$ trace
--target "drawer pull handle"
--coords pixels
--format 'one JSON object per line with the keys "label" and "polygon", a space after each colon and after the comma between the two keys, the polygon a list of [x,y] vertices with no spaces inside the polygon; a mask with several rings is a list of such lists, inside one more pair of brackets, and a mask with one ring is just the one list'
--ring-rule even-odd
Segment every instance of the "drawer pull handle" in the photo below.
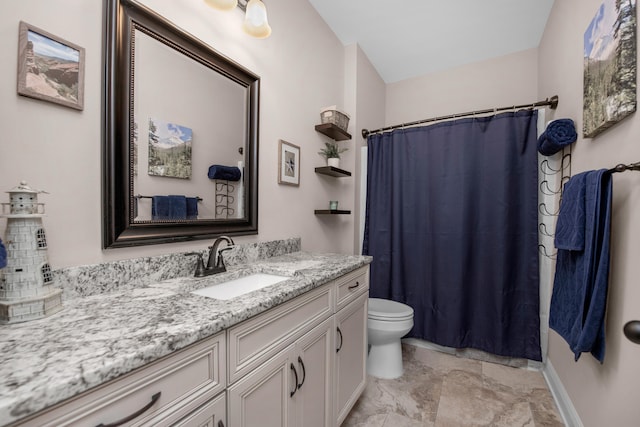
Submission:
{"label": "drawer pull handle", "polygon": [[347,288],[350,290],[352,290],[358,288],[360,284],[359,285],[359,281],[357,281],[355,285],[352,285]]}
{"label": "drawer pull handle", "polygon": [[297,389],[300,389],[303,384],[304,384],[306,376],[306,371],[304,363],[300,356],[298,356],[298,362],[300,365],[302,369],[302,378],[301,382],[297,385]]}
{"label": "drawer pull handle", "polygon": [[337,353],[341,350],[343,343],[343,336],[341,331],[339,327],[337,327],[337,331],[339,335],[340,339],[340,344],[338,348],[336,349],[336,353]]}
{"label": "drawer pull handle", "polygon": [[293,397],[296,392],[298,388],[298,377],[297,372],[292,362],[290,365],[291,370],[294,372],[295,378],[294,388],[293,391],[290,392],[290,397]]}
{"label": "drawer pull handle", "polygon": [[96,427],[116,427],[124,424],[138,417],[151,408],[157,401],[161,397],[161,392],[157,392],[151,397],[151,401],[146,405],[142,408],[130,415],[124,418],[113,423],[107,424],[101,423]]}

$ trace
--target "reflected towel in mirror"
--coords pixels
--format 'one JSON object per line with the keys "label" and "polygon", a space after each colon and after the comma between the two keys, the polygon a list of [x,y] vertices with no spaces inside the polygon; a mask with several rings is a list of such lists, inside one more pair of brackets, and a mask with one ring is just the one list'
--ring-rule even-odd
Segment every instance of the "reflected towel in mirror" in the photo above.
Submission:
{"label": "reflected towel in mirror", "polygon": [[152,197],[152,220],[168,220],[187,219],[187,197],[179,195],[159,196],[157,195]]}
{"label": "reflected towel in mirror", "polygon": [[197,219],[198,213],[198,198],[196,197],[186,197],[186,215],[187,219]]}
{"label": "reflected towel in mirror", "polygon": [[208,177],[211,179],[215,179],[233,181],[240,181],[242,174],[239,168],[234,166],[214,165],[210,165],[208,173]]}

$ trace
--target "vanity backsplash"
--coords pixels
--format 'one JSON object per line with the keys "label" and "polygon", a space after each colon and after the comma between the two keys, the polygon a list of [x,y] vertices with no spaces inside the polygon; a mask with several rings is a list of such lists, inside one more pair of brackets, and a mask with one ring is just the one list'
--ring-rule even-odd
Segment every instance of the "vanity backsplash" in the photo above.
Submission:
{"label": "vanity backsplash", "polygon": [[[57,286],[63,289],[62,301],[77,297],[96,295],[125,288],[134,288],[174,278],[193,276],[195,269],[195,258],[185,256],[186,252],[181,252],[151,257],[146,257],[89,265],[78,266],[59,269],[53,271]],[[232,249],[224,253],[225,264],[230,267],[255,262],[259,260],[301,251],[301,238],[292,238],[288,239],[237,245]],[[208,251],[205,247],[202,251],[205,260],[208,255]]]}

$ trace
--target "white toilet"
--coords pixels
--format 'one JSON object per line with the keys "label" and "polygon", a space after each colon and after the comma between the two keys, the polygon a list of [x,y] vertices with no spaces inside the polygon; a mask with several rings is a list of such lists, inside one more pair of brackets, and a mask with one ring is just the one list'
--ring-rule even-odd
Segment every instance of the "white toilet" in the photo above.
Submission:
{"label": "white toilet", "polygon": [[412,329],[414,312],[412,308],[402,303],[385,299],[369,298],[368,307],[368,319],[367,323],[369,351],[367,362],[367,373],[375,377],[389,379],[401,377],[403,371],[401,343],[400,339]]}

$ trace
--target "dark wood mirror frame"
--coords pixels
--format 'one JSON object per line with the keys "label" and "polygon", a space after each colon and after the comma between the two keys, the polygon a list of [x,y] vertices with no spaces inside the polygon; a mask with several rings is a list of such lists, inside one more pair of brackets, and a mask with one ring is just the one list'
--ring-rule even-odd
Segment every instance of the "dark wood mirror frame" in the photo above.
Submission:
{"label": "dark wood mirror frame", "polygon": [[[103,75],[103,158],[102,183],[103,215],[103,249],[206,239],[221,235],[239,235],[258,234],[258,147],[259,121],[259,77],[215,51],[209,46],[185,32],[147,8],[131,0],[105,0],[105,26]],[[190,58],[223,75],[247,89],[247,124],[245,150],[245,214],[243,218],[220,220],[194,220],[133,222],[132,166],[133,83],[132,40],[134,30],[140,30],[168,45]]]}

